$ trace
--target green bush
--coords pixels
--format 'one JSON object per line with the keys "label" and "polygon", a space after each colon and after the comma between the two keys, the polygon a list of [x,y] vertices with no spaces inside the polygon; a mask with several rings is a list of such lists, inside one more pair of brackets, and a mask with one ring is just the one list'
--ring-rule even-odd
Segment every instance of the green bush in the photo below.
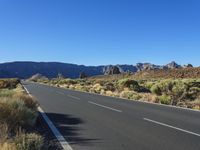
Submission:
{"label": "green bush", "polygon": [[142,98],[141,96],[133,91],[122,91],[120,94],[121,99],[122,98],[126,98],[129,99],[138,100]]}
{"label": "green bush", "polygon": [[140,92],[141,88],[137,81],[129,79],[122,79],[118,81],[118,86],[124,88],[128,88],[134,91],[139,92]]}
{"label": "green bush", "polygon": [[151,92],[157,95],[161,95],[162,93],[162,92],[159,86],[156,84],[157,85],[153,85],[150,90]]}
{"label": "green bush", "polygon": [[118,81],[118,84],[121,86],[130,88],[132,86],[130,85],[134,85],[138,86],[138,82],[134,80],[128,79],[122,79]]}
{"label": "green bush", "polygon": [[153,82],[149,81],[148,83],[148,81],[143,83],[144,87],[150,90],[151,90],[151,89],[155,84],[155,82]]}
{"label": "green bush", "polygon": [[162,105],[163,104],[169,105],[171,102],[171,97],[166,95],[161,95],[163,96],[159,96],[158,98]]}
{"label": "green bush", "polygon": [[130,96],[129,99],[138,100],[139,100],[143,97],[137,94],[134,94]]}

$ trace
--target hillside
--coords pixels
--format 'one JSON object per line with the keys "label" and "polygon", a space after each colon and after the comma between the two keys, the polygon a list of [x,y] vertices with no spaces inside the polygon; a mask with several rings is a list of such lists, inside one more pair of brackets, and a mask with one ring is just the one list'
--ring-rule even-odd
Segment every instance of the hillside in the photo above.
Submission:
{"label": "hillside", "polygon": [[20,78],[28,78],[33,75],[38,73],[43,75],[49,78],[52,78],[56,77],[60,72],[64,77],[76,78],[79,76],[80,72],[84,72],[83,71],[89,76],[97,75],[102,74],[102,72],[103,66],[94,67],[79,65],[62,63],[54,62],[14,62],[10,63],[6,63],[0,64],[0,78],[11,78],[15,77]]}
{"label": "hillside", "polygon": [[173,69],[163,70],[165,69],[157,70],[150,70],[140,71],[135,73],[131,73],[131,74],[126,73],[115,75],[103,75],[95,76],[88,78],[91,80],[108,81],[119,80],[125,78],[130,78],[136,80],[146,80],[163,79],[173,79],[182,78],[180,79],[188,78],[195,79],[200,78],[200,67],[195,67],[197,68],[185,68]]}
{"label": "hillside", "polygon": [[128,72],[130,73],[134,73],[139,72],[138,76],[146,74],[147,72],[150,73],[150,78],[151,76],[152,75],[158,77],[159,75],[162,76],[168,76],[169,72],[173,72],[171,74],[177,73],[175,72],[177,71],[172,71],[173,69],[177,70],[182,69],[184,70],[186,68],[185,72],[180,75],[180,71],[175,77],[188,76],[193,76],[194,73],[197,78],[199,76],[198,71],[190,72],[194,69],[193,68],[191,64],[187,69],[187,66],[182,66],[179,65],[174,61],[170,63],[162,66],[149,63],[139,63],[135,65],[119,65],[111,66],[113,65],[101,66],[88,66],[72,64],[55,62],[16,62],[4,63],[0,64],[0,78],[21,78],[23,79],[28,78],[36,74],[40,74],[45,77],[50,78],[54,78],[58,76],[58,74],[59,74],[66,78],[78,78],[80,74],[84,72],[85,75],[91,77],[89,76],[94,76],[108,74],[116,74]]}
{"label": "hillside", "polygon": [[[64,77],[73,78],[78,78],[81,72],[83,72],[88,76],[103,75],[104,73],[103,71],[105,66],[88,66],[72,64],[55,62],[11,62],[9,63],[4,63],[0,64],[0,78],[21,78],[23,79],[28,78],[38,73],[44,76],[49,78],[53,78],[57,77],[58,74],[62,74]],[[123,71],[125,71],[129,70],[134,72],[137,71],[134,65],[119,65],[119,67],[121,67]]]}
{"label": "hillside", "polygon": [[151,79],[166,78],[164,79],[171,78],[200,78],[200,67],[196,67],[198,68],[182,68],[178,69],[162,70],[153,70],[137,72],[133,77],[135,78],[142,79]]}

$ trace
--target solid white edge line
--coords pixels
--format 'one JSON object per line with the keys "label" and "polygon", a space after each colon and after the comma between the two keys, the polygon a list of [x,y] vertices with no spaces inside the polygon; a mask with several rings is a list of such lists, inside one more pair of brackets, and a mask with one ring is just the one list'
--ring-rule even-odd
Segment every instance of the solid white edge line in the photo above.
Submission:
{"label": "solid white edge line", "polygon": [[112,110],[118,112],[123,112],[120,110],[116,109],[103,105],[90,101],[88,101],[88,103],[101,107]]}
{"label": "solid white edge line", "polygon": [[[41,107],[38,107],[38,110],[40,114],[41,114],[43,118],[46,122],[49,127],[53,133],[54,135],[57,139],[61,145],[64,150],[73,150],[71,146],[69,144],[65,139],[63,136],[58,130],[53,123],[48,117],[44,111],[43,111]],[[32,96],[25,86],[23,85],[22,85],[27,93],[28,93],[28,95],[32,97]]]}
{"label": "solid white edge line", "polygon": [[66,140],[65,139],[54,125],[52,122],[45,113],[40,106],[39,108],[38,106],[38,110],[48,125],[59,142],[64,150],[73,150]]}
{"label": "solid white edge line", "polygon": [[200,137],[200,134],[199,134],[186,130],[176,127],[163,123],[153,120],[147,118],[143,118],[144,120],[150,122],[163,126],[174,129],[180,131],[190,134]]}

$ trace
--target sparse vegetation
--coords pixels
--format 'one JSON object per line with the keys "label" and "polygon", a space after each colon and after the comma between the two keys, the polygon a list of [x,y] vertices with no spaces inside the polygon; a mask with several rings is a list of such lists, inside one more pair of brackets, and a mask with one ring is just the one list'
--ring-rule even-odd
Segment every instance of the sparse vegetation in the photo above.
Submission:
{"label": "sparse vegetation", "polygon": [[3,150],[41,150],[44,144],[43,138],[39,135],[35,133],[26,133],[27,128],[29,131],[34,125],[36,121],[37,117],[37,103],[33,98],[26,94],[22,87],[17,79],[2,79],[4,80],[0,80],[1,85],[0,94],[0,149]]}
{"label": "sparse vegetation", "polygon": [[19,84],[20,80],[18,79],[0,79],[0,89],[9,88],[17,88],[15,87]]}
{"label": "sparse vegetation", "polygon": [[[172,105],[200,110],[200,78],[196,78],[198,73],[195,74],[195,78],[167,78],[173,75],[179,77],[179,73],[185,72],[185,70],[192,70],[197,73],[199,68],[188,68],[186,69],[176,69],[168,70],[167,77],[165,70],[159,70],[159,75],[155,78],[156,71],[147,71],[145,76],[145,72],[141,73],[142,72],[134,74],[136,75],[126,74],[112,75],[100,76],[82,79],[51,79],[48,83],[40,81],[40,82],[54,86],[57,86],[65,88],[87,92],[95,93],[109,96],[118,97],[134,100],[147,101],[151,102],[164,104],[168,105]],[[188,73],[184,75],[188,75],[189,77],[193,75]],[[152,79],[150,77],[152,73]]]}

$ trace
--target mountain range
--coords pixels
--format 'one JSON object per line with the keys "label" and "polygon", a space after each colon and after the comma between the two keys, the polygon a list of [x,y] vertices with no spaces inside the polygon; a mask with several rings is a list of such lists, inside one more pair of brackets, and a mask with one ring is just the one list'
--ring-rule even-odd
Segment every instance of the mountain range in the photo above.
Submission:
{"label": "mountain range", "polygon": [[[33,75],[38,73],[46,77],[50,78],[54,78],[58,76],[58,74],[62,74],[64,77],[73,78],[78,78],[80,74],[80,73],[84,72],[87,76],[91,76],[107,74],[104,72],[109,72],[109,69],[113,67],[112,65],[104,66],[88,66],[72,64],[67,63],[53,62],[29,62],[24,61],[22,62],[17,62],[1,63],[0,66],[0,78],[18,78],[25,79],[30,77]],[[140,71],[146,70],[163,69],[169,69],[187,67],[192,67],[192,65],[183,66],[179,65],[175,62],[172,62],[168,64],[163,66],[156,65],[148,63],[139,63],[135,65],[118,65],[114,66],[114,67],[118,67],[120,72],[118,73],[127,72],[132,72],[134,73]]]}

